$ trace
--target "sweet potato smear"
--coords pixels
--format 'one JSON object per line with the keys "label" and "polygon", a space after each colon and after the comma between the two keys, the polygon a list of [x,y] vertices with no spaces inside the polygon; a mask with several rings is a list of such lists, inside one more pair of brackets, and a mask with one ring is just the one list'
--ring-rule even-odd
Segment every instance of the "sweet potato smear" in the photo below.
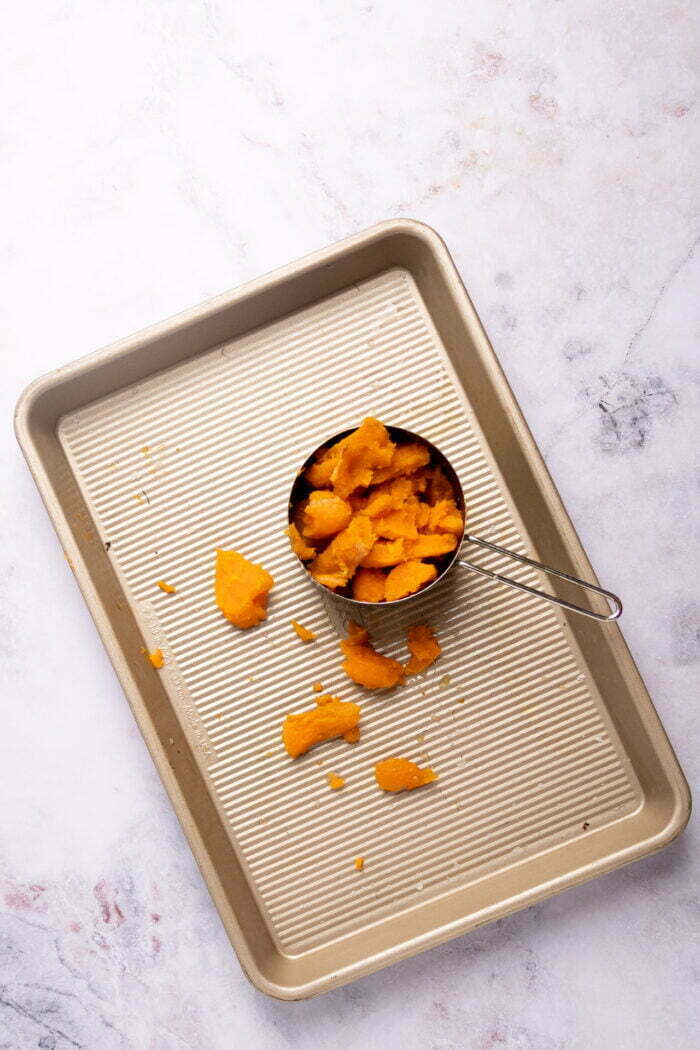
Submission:
{"label": "sweet potato smear", "polygon": [[216,603],[226,618],[236,626],[243,629],[254,626],[266,618],[268,594],[274,583],[272,576],[260,566],[250,562],[238,552],[218,549],[217,554],[215,576],[215,591]]}
{"label": "sweet potato smear", "polygon": [[389,792],[396,792],[414,789],[430,783],[438,779],[437,774],[430,768],[421,769],[418,765],[405,758],[394,757],[381,761],[375,765],[375,776],[378,786],[383,790]]}
{"label": "sweet potato smear", "polygon": [[411,656],[405,667],[405,671],[407,675],[419,674],[433,664],[441,654],[442,650],[430,626],[419,625],[408,628],[407,643]]}
{"label": "sweet potato smear", "polygon": [[352,621],[349,625],[349,637],[340,643],[340,648],[345,657],[342,666],[346,674],[358,684],[370,689],[392,688],[404,679],[404,669],[401,663],[378,653],[369,643],[368,632]]}
{"label": "sweet potato smear", "polygon": [[332,696],[319,696],[316,707],[311,710],[286,716],[282,729],[282,740],[289,755],[293,758],[299,757],[316,744],[337,737],[343,737],[351,743],[359,739],[360,706],[352,702],[344,702]]}
{"label": "sweet potato smear", "polygon": [[445,558],[457,548],[464,531],[464,519],[454,488],[442,468],[431,460],[431,449],[421,441],[395,443],[386,427],[378,419],[366,418],[357,430],[320,452],[299,483],[300,491],[291,514],[293,522],[288,531],[294,552],[308,564],[309,573],[322,585],[365,602],[389,602],[416,592],[436,578],[441,567],[434,562]]}
{"label": "sweet potato smear", "polygon": [[405,597],[416,592],[437,577],[437,569],[435,565],[418,560],[411,560],[398,565],[390,571],[386,579],[386,585],[385,596],[387,601],[394,601]]}

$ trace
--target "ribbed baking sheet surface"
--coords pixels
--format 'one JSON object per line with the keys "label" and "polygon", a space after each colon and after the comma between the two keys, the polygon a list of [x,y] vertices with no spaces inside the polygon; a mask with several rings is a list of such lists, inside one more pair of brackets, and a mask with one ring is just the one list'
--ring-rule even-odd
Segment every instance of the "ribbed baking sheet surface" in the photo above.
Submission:
{"label": "ribbed baking sheet surface", "polygon": [[[371,415],[422,434],[447,453],[464,483],[469,531],[524,553],[528,550],[469,408],[410,274],[396,269],[64,417],[59,434],[150,645],[163,647],[168,691],[195,746],[280,950],[297,954],[537,853],[627,813],[639,803],[639,787],[560,616],[547,604],[456,569],[441,587],[400,613],[373,611],[366,619],[376,644],[388,654],[405,658],[405,629],[410,623],[432,623],[443,647],[443,657],[428,672],[391,693],[365,693],[341,672],[336,616],[301,573],[284,536],[288,493],[297,467],[319,442]],[[276,578],[266,624],[242,633],[223,620],[212,599],[215,548],[235,548],[266,567]],[[279,741],[284,715],[313,706],[315,680],[335,695],[363,703],[361,743],[326,743],[293,763]],[[373,780],[373,762],[394,753],[433,765],[440,777],[436,786],[397,796],[381,794]],[[304,646],[289,627],[292,617],[318,633],[316,642]],[[329,770],[346,778],[346,788],[331,793],[325,780]],[[495,557],[469,551],[473,559],[498,567]],[[161,579],[178,587],[170,596],[155,586]],[[353,859],[365,856],[365,871],[355,872]],[[512,573],[535,582],[530,569]]]}

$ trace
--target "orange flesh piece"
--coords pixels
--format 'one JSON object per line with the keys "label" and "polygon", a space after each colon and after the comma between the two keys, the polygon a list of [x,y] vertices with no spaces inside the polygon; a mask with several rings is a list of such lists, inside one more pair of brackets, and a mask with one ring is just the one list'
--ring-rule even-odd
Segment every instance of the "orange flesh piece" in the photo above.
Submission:
{"label": "orange flesh piece", "polygon": [[451,533],[439,533],[433,534],[425,533],[419,535],[417,539],[407,542],[405,547],[406,559],[416,559],[441,557],[455,549],[459,541],[459,537]]}
{"label": "orange flesh piece", "polygon": [[386,576],[380,569],[359,568],[352,579],[352,595],[355,600],[375,603],[383,601],[385,597],[385,586]]}
{"label": "orange flesh piece", "polygon": [[319,693],[323,692],[323,686],[321,682],[315,682],[312,687],[313,691]]}
{"label": "orange flesh piece", "polygon": [[364,867],[365,860],[364,857],[357,857],[354,861],[355,870],[362,871]]}
{"label": "orange flesh piece", "polygon": [[393,541],[377,540],[360,564],[364,568],[382,568],[394,566],[405,559],[405,544],[403,539],[398,539]]}
{"label": "orange flesh piece", "polygon": [[414,539],[418,536],[417,522],[420,504],[413,498],[404,504],[401,509],[392,511],[380,517],[374,523],[377,534],[380,538],[393,539],[403,538]]}
{"label": "orange flesh piece", "polygon": [[388,466],[392,460],[396,447],[390,439],[385,426],[376,419],[366,418],[359,428],[339,443],[338,452],[330,478],[334,490],[339,496],[346,498],[358,488],[367,486],[372,483],[374,471]]}
{"label": "orange flesh piece", "polygon": [[293,552],[302,560],[306,561],[315,557],[317,552],[315,548],[306,543],[296,524],[291,523],[285,531],[289,538]]}
{"label": "orange flesh piece", "polygon": [[168,594],[176,593],[176,588],[162,580],[158,580],[156,585],[164,592]]}
{"label": "orange flesh piece", "polygon": [[411,675],[420,673],[436,661],[441,654],[442,650],[433,633],[432,629],[428,626],[414,626],[409,628],[407,643],[411,656],[405,668],[406,674]]}
{"label": "orange flesh piece", "polygon": [[375,776],[378,786],[383,790],[389,792],[395,792],[414,789],[430,783],[438,779],[437,775],[433,770],[428,768],[422,769],[414,763],[404,758],[393,757],[380,762],[375,765]]}
{"label": "orange flesh piece", "polygon": [[402,475],[410,475],[428,464],[430,457],[430,452],[425,446],[417,443],[410,443],[396,448],[390,464],[385,468],[376,470],[373,475],[372,484],[378,484]]}
{"label": "orange flesh piece", "polygon": [[400,564],[390,571],[386,579],[386,589],[385,593],[387,602],[398,600],[416,592],[437,577],[437,569],[435,565],[416,560],[412,560]]}
{"label": "orange flesh piece", "polygon": [[341,789],[345,786],[345,779],[333,773],[328,773],[327,778],[328,784],[331,790],[335,791]]}
{"label": "orange flesh piece", "polygon": [[312,642],[316,637],[315,633],[306,628],[296,621],[292,620],[291,625],[298,637],[304,642]]}
{"label": "orange flesh piece", "polygon": [[352,702],[345,702],[330,696],[320,698],[317,706],[311,710],[287,716],[282,726],[282,739],[288,754],[293,758],[299,757],[316,744],[338,737],[357,739],[361,711],[360,706]]}
{"label": "orange flesh piece", "polygon": [[436,503],[429,511],[427,526],[431,532],[445,532],[459,535],[463,534],[464,524],[462,515],[453,499],[444,499]]}
{"label": "orange flesh piece", "polygon": [[327,449],[322,452],[314,463],[307,469],[305,476],[310,485],[316,488],[322,488],[329,485],[332,473],[339,455],[339,448],[336,444],[331,449]]}
{"label": "orange flesh piece", "polygon": [[325,490],[319,490],[311,493],[302,510],[302,531],[305,538],[310,539],[326,539],[334,536],[346,528],[350,521],[353,513],[351,505],[333,492]]}
{"label": "orange flesh piece", "polygon": [[331,541],[327,548],[316,557],[309,567],[312,576],[319,582],[332,589],[346,585],[359,565],[374,545],[375,533],[371,521],[362,515],[357,515],[351,520],[350,524]]}
{"label": "orange flesh piece", "polygon": [[351,622],[349,630],[350,634],[348,639],[340,643],[340,648],[345,657],[342,667],[345,672],[352,680],[368,689],[392,688],[405,678],[402,663],[377,653],[369,642],[366,630]]}
{"label": "orange flesh piece", "polygon": [[236,626],[245,629],[256,625],[266,618],[268,594],[274,583],[272,576],[263,568],[250,562],[236,551],[229,551],[218,549],[217,553],[215,577],[215,591],[216,603],[226,618]]}

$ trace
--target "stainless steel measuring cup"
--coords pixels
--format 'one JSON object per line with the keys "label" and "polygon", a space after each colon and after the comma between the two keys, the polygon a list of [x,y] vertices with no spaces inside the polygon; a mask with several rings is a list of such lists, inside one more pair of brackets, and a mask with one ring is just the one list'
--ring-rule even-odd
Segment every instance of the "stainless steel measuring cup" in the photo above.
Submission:
{"label": "stainless steel measuring cup", "polygon": [[[439,559],[429,559],[438,567],[438,575],[432,582],[415,593],[393,601],[378,604],[384,606],[398,606],[424,594],[439,583],[455,565],[537,597],[573,612],[604,622],[616,620],[622,613],[622,602],[618,596],[596,585],[475,536],[466,530],[466,510],[464,494],[458,475],[445,455],[434,445],[422,436],[399,427],[387,426],[391,440],[398,444],[420,443],[431,452],[431,465],[440,466],[453,487],[456,503],[465,521],[465,530],[462,540],[452,552]],[[607,615],[573,603],[467,560],[462,556],[466,544],[473,544],[534,568],[604,597],[613,608]],[[305,479],[305,473],[320,453],[352,433],[357,428],[351,428],[322,443],[305,461],[298,473],[291,490],[288,509],[288,518],[291,525],[295,507],[311,490]],[[377,604],[358,600],[344,591],[334,591],[314,579],[304,562],[299,560],[307,577],[316,587],[355,606],[377,608]]]}

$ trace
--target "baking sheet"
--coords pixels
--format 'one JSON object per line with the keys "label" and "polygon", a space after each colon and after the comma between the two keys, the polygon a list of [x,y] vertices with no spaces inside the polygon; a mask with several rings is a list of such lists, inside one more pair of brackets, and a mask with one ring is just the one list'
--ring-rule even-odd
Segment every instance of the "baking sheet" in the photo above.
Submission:
{"label": "baking sheet", "polygon": [[[108,639],[109,650],[147,685],[126,683],[140,724],[154,726],[153,703],[167,704],[184,740],[157,730],[149,741],[161,772],[166,762],[179,791],[175,802],[240,956],[258,986],[284,998],[314,993],[647,851],[676,835],[687,817],[687,789],[616,626],[578,623],[546,603],[458,571],[419,601],[397,610],[372,610],[364,619],[381,651],[404,659],[406,627],[431,622],[443,647],[443,658],[427,672],[390,694],[368,694],[343,676],[337,644],[343,616],[304,578],[284,536],[288,495],[295,471],[313,447],[370,414],[424,435],[450,457],[465,490],[469,532],[589,577],[589,568],[475,318],[437,238],[416,224],[386,224],[328,252],[340,264],[336,289],[320,257],[272,278],[269,318],[246,330],[245,308],[265,284],[237,295],[235,333],[202,349],[201,314],[175,320],[172,332],[200,334],[170,362],[161,332],[140,338],[141,356],[158,344],[154,372],[126,383],[133,345],[119,347],[106,362],[112,377],[99,397],[96,360],[77,367],[82,390],[71,408],[53,385],[55,426],[48,439],[66,472],[48,471],[73,508],[50,507],[77,543],[76,556],[109,572],[113,595],[122,595],[134,640]],[[267,622],[242,633],[222,619],[211,596],[215,548],[234,548],[265,565],[275,578]],[[285,713],[313,706],[315,680],[331,693],[363,703],[361,744],[330,742],[292,763],[278,737]],[[376,790],[372,764],[393,753],[431,764],[441,776],[434,788],[390,797]],[[135,642],[165,653],[165,666],[154,685]],[[289,627],[292,617],[318,633],[316,642],[305,647]],[[213,807],[203,829],[193,814],[193,796]],[[347,779],[343,791],[330,792],[325,775],[332,771]],[[113,600],[98,578],[90,605]],[[476,561],[499,569],[497,555],[469,551]],[[206,311],[219,322],[232,304],[225,300]],[[233,868],[249,892],[244,902],[230,881]],[[289,292],[301,272],[306,304]],[[534,571],[520,566],[513,575],[541,584]],[[531,475],[505,453],[514,443]],[[177,586],[173,596],[157,590],[159,578]],[[363,873],[353,869],[357,854],[366,857]],[[656,769],[643,758],[645,748],[656,756]],[[144,689],[161,695],[143,704]]]}

